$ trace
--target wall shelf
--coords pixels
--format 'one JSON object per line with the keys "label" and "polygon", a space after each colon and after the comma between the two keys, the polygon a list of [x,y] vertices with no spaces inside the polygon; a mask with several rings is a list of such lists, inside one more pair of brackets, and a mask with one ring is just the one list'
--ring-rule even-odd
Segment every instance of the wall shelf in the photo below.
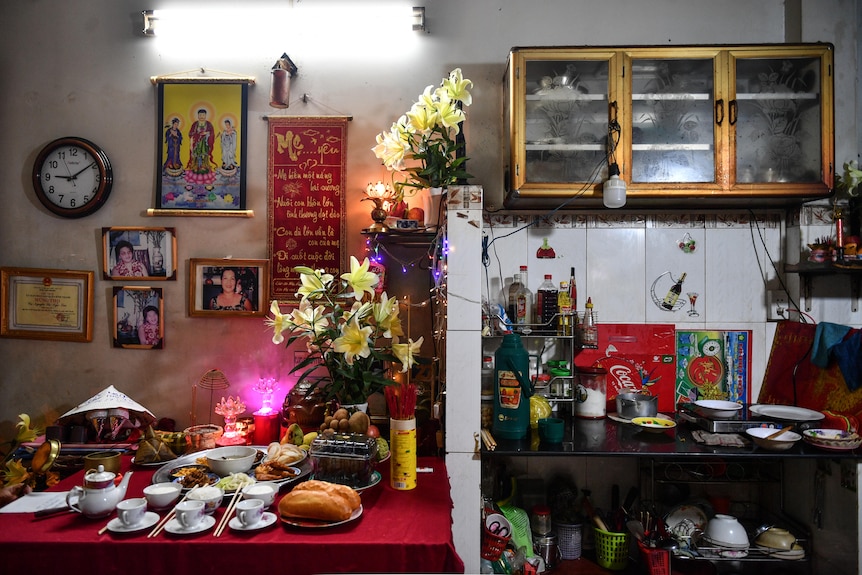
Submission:
{"label": "wall shelf", "polygon": [[850,288],[851,312],[857,312],[859,308],[860,282],[862,278],[862,260],[850,260],[844,263],[834,262],[801,262],[797,264],[785,264],[785,272],[799,274],[801,279],[802,295],[804,302],[805,311],[811,311],[810,299],[812,295],[812,285],[814,277],[841,275],[850,276]]}

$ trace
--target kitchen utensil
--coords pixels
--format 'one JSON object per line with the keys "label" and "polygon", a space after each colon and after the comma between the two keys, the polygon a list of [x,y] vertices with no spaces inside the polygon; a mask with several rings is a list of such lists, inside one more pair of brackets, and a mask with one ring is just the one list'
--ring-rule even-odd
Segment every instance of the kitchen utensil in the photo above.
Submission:
{"label": "kitchen utensil", "polygon": [[771,527],[756,537],[754,541],[757,546],[783,551],[790,551],[798,538],[788,531],[788,530],[776,527]]}
{"label": "kitchen utensil", "polygon": [[[758,446],[768,450],[781,451],[789,449],[797,442],[802,439],[802,435],[783,429],[776,432],[770,428],[759,428],[750,428],[746,430],[746,433],[754,442]],[[771,440],[768,436],[774,436]]]}
{"label": "kitchen utensil", "polygon": [[718,400],[700,400],[693,402],[700,412],[707,417],[722,418],[730,418],[736,416],[742,408],[742,404],[730,401]]}
{"label": "kitchen utensil", "polygon": [[766,440],[773,440],[784,433],[786,431],[791,431],[794,427],[794,425],[790,425],[788,426],[778,430],[771,434],[765,437]]}
{"label": "kitchen utensil", "polygon": [[819,421],[826,417],[823,413],[809,409],[793,406],[765,404],[754,404],[749,407],[750,412],[761,417],[790,422],[799,423]]}
{"label": "kitchen utensil", "polygon": [[591,519],[596,526],[603,531],[610,532],[607,526],[603,520],[596,512],[589,498],[585,495],[582,501],[582,505],[584,510]]}
{"label": "kitchen utensil", "polygon": [[639,520],[633,519],[626,521],[626,526],[630,533],[632,533],[638,541],[644,541],[645,537],[644,528],[643,524]]}
{"label": "kitchen utensil", "polygon": [[75,486],[66,494],[66,503],[72,508],[90,518],[99,518],[108,516],[113,512],[117,505],[125,496],[133,472],[130,471],[124,475],[119,485],[114,485],[115,474],[107,471],[100,465],[98,469],[84,475],[84,486]]}
{"label": "kitchen utensil", "polygon": [[621,418],[630,420],[639,417],[652,417],[657,415],[658,411],[658,396],[653,396],[643,393],[621,393],[616,396],[615,400],[616,404],[617,414]]}
{"label": "kitchen utensil", "polygon": [[747,549],[749,545],[749,541],[747,533],[736,517],[724,514],[716,514],[708,523],[704,535],[709,542],[718,546],[734,549]]}

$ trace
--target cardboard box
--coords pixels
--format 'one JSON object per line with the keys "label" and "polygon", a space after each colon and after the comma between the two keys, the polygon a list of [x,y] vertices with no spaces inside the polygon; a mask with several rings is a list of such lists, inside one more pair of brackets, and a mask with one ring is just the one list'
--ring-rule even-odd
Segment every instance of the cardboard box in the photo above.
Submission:
{"label": "cardboard box", "polygon": [[717,399],[750,403],[751,351],[751,331],[697,331],[679,330],[677,334],[676,402],[691,402],[703,399]]}
{"label": "cardboard box", "polygon": [[660,412],[671,413],[675,410],[675,326],[671,324],[621,324],[599,323],[598,328],[598,349],[581,350],[575,357],[575,365],[580,367],[601,366],[608,370],[607,381],[608,412],[616,412],[615,399],[617,394],[647,388],[651,394],[659,397],[658,407]]}

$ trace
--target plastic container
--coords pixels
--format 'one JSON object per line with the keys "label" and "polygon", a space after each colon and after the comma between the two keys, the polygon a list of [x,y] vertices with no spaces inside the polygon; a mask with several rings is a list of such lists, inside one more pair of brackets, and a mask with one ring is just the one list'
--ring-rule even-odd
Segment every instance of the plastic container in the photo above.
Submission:
{"label": "plastic container", "polygon": [[639,541],[638,546],[647,568],[649,575],[670,575],[671,571],[670,564],[670,553],[667,549],[657,548],[649,548],[645,546]]}
{"label": "plastic container", "polygon": [[309,451],[314,477],[319,480],[342,484],[354,487],[363,487],[369,484],[375,465],[377,457],[377,444],[376,439],[362,434],[344,433],[321,434],[313,441]]}
{"label": "plastic container", "polygon": [[604,531],[594,526],[595,545],[597,562],[601,567],[612,570],[620,570],[625,569],[628,564],[628,559],[629,537],[627,533],[615,533]]}
{"label": "plastic container", "polygon": [[506,334],[495,354],[495,385],[493,433],[497,438],[520,440],[526,436],[530,425],[530,411],[529,398],[533,392],[529,377],[529,356],[522,344],[520,336],[516,334]]}
{"label": "plastic container", "polygon": [[580,559],[582,552],[582,524],[578,523],[574,524],[555,522],[554,525],[558,538],[558,545],[561,558],[565,560],[569,560]]}
{"label": "plastic container", "polygon": [[547,535],[552,531],[551,508],[545,505],[537,505],[533,507],[530,522],[531,530],[534,535],[541,536]]}

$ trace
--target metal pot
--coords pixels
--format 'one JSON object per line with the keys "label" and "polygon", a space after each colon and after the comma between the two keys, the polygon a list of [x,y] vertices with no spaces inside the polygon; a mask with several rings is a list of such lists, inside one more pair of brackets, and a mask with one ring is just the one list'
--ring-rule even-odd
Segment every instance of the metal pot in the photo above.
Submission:
{"label": "metal pot", "polygon": [[658,409],[658,397],[642,393],[623,393],[616,396],[616,406],[618,416],[625,419],[632,419],[638,417],[653,417],[657,415]]}

